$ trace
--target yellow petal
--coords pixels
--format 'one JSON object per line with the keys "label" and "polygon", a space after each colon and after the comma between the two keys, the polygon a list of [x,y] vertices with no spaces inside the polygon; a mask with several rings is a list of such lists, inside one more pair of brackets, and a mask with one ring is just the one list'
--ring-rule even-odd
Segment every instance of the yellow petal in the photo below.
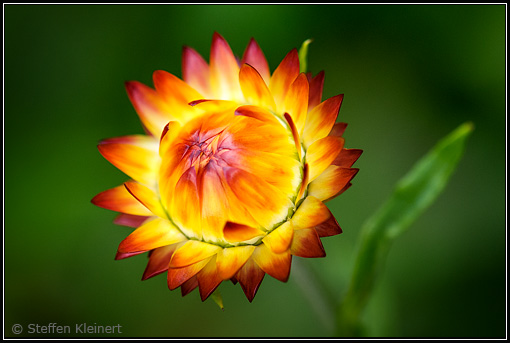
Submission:
{"label": "yellow petal", "polygon": [[343,148],[344,143],[344,139],[340,137],[328,136],[313,143],[308,149],[306,155],[306,160],[309,166],[309,182],[311,182],[323,172],[334,160]]}
{"label": "yellow petal", "polygon": [[308,81],[305,74],[301,73],[295,80],[291,85],[287,94],[285,98],[284,105],[283,109],[279,110],[282,112],[285,112],[290,114],[295,124],[298,134],[301,135],[304,127],[308,110],[309,86]]}
{"label": "yellow petal", "polygon": [[336,120],[343,98],[343,94],[328,99],[317,106],[307,115],[303,133],[303,142],[306,149],[316,141],[327,136],[330,132]]}
{"label": "yellow petal", "polygon": [[92,199],[92,203],[97,206],[111,210],[134,215],[141,216],[150,216],[153,214],[134,197],[128,192],[124,185],[122,185],[117,187],[104,191],[98,194]]}
{"label": "yellow petal", "polygon": [[257,265],[265,272],[275,278],[283,282],[287,281],[289,276],[292,256],[291,256],[289,251],[279,254],[273,252],[264,244],[260,244],[262,245],[257,246],[253,254],[253,258]]}
{"label": "yellow petal", "polygon": [[158,196],[155,192],[148,188],[136,182],[131,181],[124,183],[124,185],[128,192],[150,211],[153,214],[159,217],[163,218],[167,218],[166,212],[162,206]]}
{"label": "yellow petal", "polygon": [[297,50],[295,48],[289,52],[276,69],[270,79],[269,88],[274,97],[275,103],[276,101],[277,108],[283,107],[284,103],[285,97],[291,85],[298,76],[299,74],[299,59]]}
{"label": "yellow petal", "polygon": [[239,78],[240,85],[245,99],[249,104],[267,108],[271,111],[276,111],[276,108],[274,100],[267,86],[259,73],[251,66],[245,63],[240,69]]}
{"label": "yellow petal", "polygon": [[291,219],[294,229],[298,230],[299,229],[312,228],[324,222],[329,219],[332,215],[328,208],[322,202],[316,198],[312,196],[308,196],[301,204]]}
{"label": "yellow petal", "polygon": [[310,183],[308,191],[310,196],[313,196],[322,201],[327,201],[337,196],[352,179],[357,173],[359,169],[355,168],[344,168],[333,165],[331,165],[312,182]]}
{"label": "yellow petal", "polygon": [[185,267],[196,263],[214,255],[218,253],[222,248],[216,245],[209,244],[204,242],[193,240],[189,240],[182,246],[175,251],[170,262],[170,267],[173,268]]}
{"label": "yellow petal", "polygon": [[216,263],[219,275],[223,280],[227,280],[233,277],[246,262],[251,256],[256,246],[239,246],[237,247],[223,248],[217,255],[216,258]]}
{"label": "yellow petal", "polygon": [[242,100],[242,94],[239,82],[239,66],[235,58],[229,45],[222,36],[214,32],[210,55],[210,62],[211,84],[215,98],[219,99]]}
{"label": "yellow petal", "polygon": [[292,241],[293,237],[294,229],[291,222],[288,221],[283,224],[274,230],[270,233],[262,240],[265,245],[275,253],[279,254],[284,252],[288,250]]}
{"label": "yellow petal", "polygon": [[133,232],[120,243],[118,250],[120,253],[124,253],[150,250],[186,240],[186,237],[174,226],[167,219],[157,218],[144,224]]}

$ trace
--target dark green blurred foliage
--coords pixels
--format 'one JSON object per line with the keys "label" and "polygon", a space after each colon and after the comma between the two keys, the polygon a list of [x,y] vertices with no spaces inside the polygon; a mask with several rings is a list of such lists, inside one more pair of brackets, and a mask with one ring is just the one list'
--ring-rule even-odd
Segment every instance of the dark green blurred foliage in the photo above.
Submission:
{"label": "dark green blurred foliage", "polygon": [[[92,206],[90,199],[99,192],[122,183],[128,178],[99,155],[95,144],[103,138],[143,132],[123,87],[125,80],[137,80],[150,85],[152,72],[160,68],[180,76],[181,46],[190,45],[207,58],[214,30],[225,36],[235,53],[241,56],[251,36],[258,40],[273,71],[287,52],[309,38],[315,39],[309,47],[308,69],[314,73],[326,70],[324,97],[345,93],[338,121],[347,121],[346,146],[365,150],[355,166],[361,169],[349,191],[328,203],[344,231],[342,235],[323,239],[327,258],[300,261],[316,271],[337,299],[346,292],[360,226],[384,201],[398,179],[443,136],[468,119],[477,127],[468,143],[466,153],[445,192],[393,246],[364,318],[373,336],[418,337],[501,337],[505,335],[505,153],[505,5],[496,5],[10,5],[4,5],[5,236],[5,335],[11,337],[11,325],[37,323],[122,325],[122,337],[197,336],[329,336],[292,277],[286,285],[267,276],[253,303],[247,302],[240,287],[227,283],[221,286],[226,311],[221,312],[213,301],[201,302],[196,291],[182,299],[179,291],[168,292],[164,275],[140,282],[147,259],[144,255],[121,261],[113,261],[117,245],[132,230],[112,224],[115,213]],[[34,337],[25,331],[21,336]]]}

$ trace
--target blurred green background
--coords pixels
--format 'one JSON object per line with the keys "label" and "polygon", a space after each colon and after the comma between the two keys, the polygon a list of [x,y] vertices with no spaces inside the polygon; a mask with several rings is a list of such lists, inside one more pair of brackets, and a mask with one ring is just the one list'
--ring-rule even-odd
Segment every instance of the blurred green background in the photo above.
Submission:
{"label": "blurred green background", "polygon": [[371,336],[416,337],[504,337],[506,320],[505,203],[506,150],[505,145],[505,5],[51,5],[4,5],[5,168],[5,335],[12,338],[11,327],[17,322],[25,327],[23,337],[34,337],[26,332],[28,323],[72,325],[79,323],[122,326],[122,337],[327,336],[331,334],[301,291],[293,271],[287,285],[267,276],[251,305],[239,287],[226,282],[220,287],[226,308],[223,313],[211,300],[202,303],[196,291],[182,299],[179,291],[169,292],[164,275],[140,283],[147,259],[143,255],[120,261],[113,261],[118,244],[132,229],[112,224],[115,213],[93,206],[89,200],[99,192],[122,183],[128,178],[100,156],[95,144],[103,138],[143,132],[122,83],[134,79],[152,86],[152,72],[160,68],[180,76],[181,46],[190,45],[207,58],[214,30],[225,36],[235,53],[241,56],[251,36],[258,40],[273,71],[287,52],[309,38],[314,39],[309,51],[309,71],[326,73],[324,97],[346,94],[338,120],[349,122],[345,146],[365,150],[355,166],[361,169],[350,190],[328,203],[344,231],[343,235],[322,239],[328,255],[325,259],[299,259],[302,264],[316,272],[338,299],[346,290],[360,226],[388,196],[397,180],[438,140],[466,120],[474,121],[475,130],[468,143],[466,153],[444,194],[394,245],[364,317]]}

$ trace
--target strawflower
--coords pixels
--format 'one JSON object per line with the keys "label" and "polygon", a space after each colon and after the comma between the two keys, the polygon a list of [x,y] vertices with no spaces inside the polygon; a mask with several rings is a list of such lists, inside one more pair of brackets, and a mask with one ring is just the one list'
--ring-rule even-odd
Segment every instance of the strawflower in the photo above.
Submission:
{"label": "strawflower", "polygon": [[168,287],[172,290],[180,287],[183,296],[198,287],[202,301],[208,298],[222,282],[230,280],[240,284],[248,300],[252,301],[266,273],[283,282],[288,281],[292,257],[325,257],[325,252],[320,238],[342,233],[336,220],[324,203],[345,191],[359,170],[351,167],[361,154],[361,150],[344,148],[343,132],[348,124],[335,123],[344,95],[338,95],[322,101],[324,72],[314,76],[300,72],[298,50],[291,50],[271,75],[265,56],[254,39],[250,41],[240,61],[234,55],[224,38],[214,33],[209,64],[192,48],[183,48],[182,79],[160,69],[153,74],[154,89],[135,81],[126,82],[127,93],[139,116],[147,135],[132,135],[102,140],[97,147],[105,158],[132,179],[119,186],[102,192],[91,200],[96,205],[119,213],[114,223],[137,228],[119,244],[116,260],[148,252],[149,258],[142,280],[167,272]]}

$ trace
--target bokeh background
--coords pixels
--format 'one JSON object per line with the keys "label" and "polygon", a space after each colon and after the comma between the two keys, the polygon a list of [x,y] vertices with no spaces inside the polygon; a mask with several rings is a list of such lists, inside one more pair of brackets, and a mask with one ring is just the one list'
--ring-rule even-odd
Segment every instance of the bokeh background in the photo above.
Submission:
{"label": "bokeh background", "polygon": [[150,85],[153,70],[163,69],[180,76],[181,46],[190,45],[207,58],[214,30],[225,36],[235,53],[241,56],[251,36],[259,42],[273,71],[285,54],[308,38],[313,38],[309,53],[309,71],[326,71],[324,97],[345,93],[339,120],[348,122],[345,146],[365,150],[356,167],[361,168],[351,189],[328,204],[344,230],[342,235],[323,239],[328,257],[298,261],[320,277],[326,290],[339,300],[346,289],[361,225],[387,198],[396,182],[435,142],[465,121],[472,121],[476,128],[468,143],[466,153],[446,190],[432,207],[394,244],[364,317],[369,335],[380,337],[503,337],[506,333],[506,220],[505,5],[39,5],[4,5],[4,104],[5,202],[4,257],[5,335],[12,338],[11,326],[16,323],[25,326],[24,337],[35,337],[27,332],[27,324],[77,324],[122,325],[122,337],[322,337],[332,335],[320,314],[315,313],[293,272],[287,285],[267,276],[253,303],[247,302],[240,287],[227,283],[220,286],[226,308],[223,313],[211,299],[202,304],[196,291],[185,297],[167,290],[165,275],[140,282],[147,259],[144,255],[114,262],[117,245],[132,229],[112,224],[115,213],[93,206],[89,200],[96,194],[128,179],[101,156],[95,147],[99,139],[143,132],[124,89],[125,80],[137,80]]}

